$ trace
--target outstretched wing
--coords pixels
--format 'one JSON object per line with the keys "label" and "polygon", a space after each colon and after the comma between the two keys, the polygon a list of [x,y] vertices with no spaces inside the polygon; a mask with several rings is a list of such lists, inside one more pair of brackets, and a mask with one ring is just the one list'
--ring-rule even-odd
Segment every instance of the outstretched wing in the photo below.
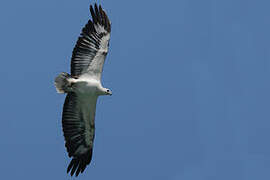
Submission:
{"label": "outstretched wing", "polygon": [[96,3],[94,7],[90,6],[90,11],[92,16],[93,22],[90,19],[82,30],[81,34],[79,38],[73,51],[71,62],[71,76],[76,77],[80,76],[83,74],[89,75],[93,78],[100,80],[104,62],[108,51],[109,39],[110,41],[111,24],[106,14],[100,5],[99,8]]}
{"label": "outstretched wing", "polygon": [[73,158],[70,163],[67,170],[68,174],[71,169],[71,176],[76,172],[76,176],[83,172],[88,164],[90,164],[92,158],[92,154],[93,144],[95,132],[95,127],[94,123],[96,106],[97,97],[95,95],[90,99],[85,100],[85,98],[80,98],[77,94],[73,93],[68,93],[66,97],[63,109],[62,122],[63,129],[65,140],[65,145],[68,152],[69,157]]}

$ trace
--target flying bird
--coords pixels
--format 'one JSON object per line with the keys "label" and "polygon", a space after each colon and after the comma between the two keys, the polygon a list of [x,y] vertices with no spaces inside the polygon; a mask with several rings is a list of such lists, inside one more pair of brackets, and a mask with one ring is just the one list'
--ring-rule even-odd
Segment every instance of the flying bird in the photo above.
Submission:
{"label": "flying bird", "polygon": [[85,26],[82,31],[73,50],[71,61],[71,74],[63,72],[56,77],[54,83],[58,93],[67,93],[63,107],[62,120],[62,125],[65,141],[65,146],[69,155],[72,159],[67,169],[67,173],[70,173],[72,177],[76,171],[76,176],[84,172],[86,166],[90,164],[92,157],[93,147],[93,143],[95,135],[95,119],[96,103],[99,96],[104,95],[112,95],[112,90],[103,87],[101,83],[101,78],[104,62],[108,51],[111,29],[111,23],[106,13],[100,5],[95,4],[94,6],[90,5],[90,11],[92,18]]}

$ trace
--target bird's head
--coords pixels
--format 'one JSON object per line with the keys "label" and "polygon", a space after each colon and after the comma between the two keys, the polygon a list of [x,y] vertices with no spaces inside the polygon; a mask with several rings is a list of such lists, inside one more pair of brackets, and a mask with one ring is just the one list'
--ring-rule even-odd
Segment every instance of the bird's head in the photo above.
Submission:
{"label": "bird's head", "polygon": [[110,95],[111,96],[112,95],[112,91],[109,89],[105,88],[105,95]]}

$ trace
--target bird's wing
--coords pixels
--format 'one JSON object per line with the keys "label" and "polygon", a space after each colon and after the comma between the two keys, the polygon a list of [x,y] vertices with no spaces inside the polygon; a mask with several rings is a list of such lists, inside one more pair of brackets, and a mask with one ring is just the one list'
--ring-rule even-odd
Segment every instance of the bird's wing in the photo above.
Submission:
{"label": "bird's wing", "polygon": [[95,4],[94,9],[92,5],[90,6],[90,10],[92,17],[93,21],[89,20],[88,22],[82,30],[81,34],[77,41],[76,45],[73,51],[71,62],[71,76],[76,77],[80,76],[83,74],[88,75],[95,79],[100,80],[104,62],[108,51],[109,41],[110,40],[111,24],[108,17],[100,5],[99,7]]}
{"label": "bird's wing", "polygon": [[82,173],[86,167],[90,162],[92,158],[92,154],[93,144],[95,132],[95,125],[94,121],[95,117],[96,105],[97,97],[95,96],[89,99],[85,100],[85,98],[80,98],[77,94],[73,93],[68,93],[66,97],[63,109],[62,119],[62,123],[65,140],[65,145],[67,149],[69,157],[73,158],[68,166],[67,173],[71,170],[71,176],[76,172],[76,177],[80,173]]}

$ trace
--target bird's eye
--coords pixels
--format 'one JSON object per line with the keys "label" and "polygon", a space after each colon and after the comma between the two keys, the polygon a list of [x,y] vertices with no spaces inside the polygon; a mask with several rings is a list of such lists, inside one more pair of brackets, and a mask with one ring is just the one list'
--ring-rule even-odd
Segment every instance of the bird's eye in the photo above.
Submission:
{"label": "bird's eye", "polygon": [[106,91],[109,92],[109,90]]}

